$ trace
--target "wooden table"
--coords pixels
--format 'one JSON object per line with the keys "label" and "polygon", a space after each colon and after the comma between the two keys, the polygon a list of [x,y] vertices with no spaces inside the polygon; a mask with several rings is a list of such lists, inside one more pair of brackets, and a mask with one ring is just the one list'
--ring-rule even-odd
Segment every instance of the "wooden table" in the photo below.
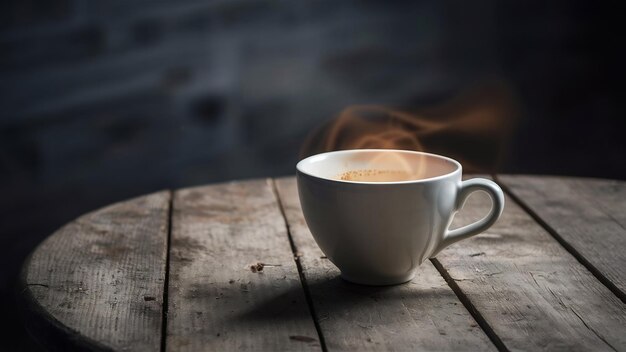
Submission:
{"label": "wooden table", "polygon": [[[312,238],[303,219],[293,178],[244,181],[155,193],[106,207],[78,218],[53,234],[35,250],[23,271],[23,303],[29,330],[50,349],[65,350],[76,348],[145,351],[257,350],[262,351],[297,350],[339,351],[398,350],[582,350],[605,351],[626,350],[626,182],[590,179],[501,175],[496,179],[508,193],[504,215],[489,231],[444,250],[437,258],[423,264],[413,282],[397,286],[363,287],[342,281],[335,266],[324,257]],[[477,193],[456,217],[455,224],[468,223],[487,213],[490,199]]]}

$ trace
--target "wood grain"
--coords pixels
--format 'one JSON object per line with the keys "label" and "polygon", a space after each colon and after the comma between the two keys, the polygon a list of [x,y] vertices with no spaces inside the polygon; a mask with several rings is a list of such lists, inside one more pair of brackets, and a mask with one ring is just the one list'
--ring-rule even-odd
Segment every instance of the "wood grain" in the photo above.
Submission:
{"label": "wood grain", "polygon": [[425,262],[412,282],[398,286],[370,287],[351,284],[340,279],[338,269],[326,259],[309,232],[302,214],[294,178],[284,178],[276,181],[278,191],[289,226],[290,232],[296,247],[313,303],[317,319],[324,337],[328,351],[407,351],[412,350],[429,351],[452,350],[496,350],[490,341],[430,262]]}
{"label": "wood grain", "polygon": [[[626,306],[511,199],[507,197],[505,210],[499,221],[487,232],[449,247],[440,253],[435,260],[442,266],[509,350],[586,350],[603,351],[626,350]],[[471,196],[464,208],[457,216],[454,223],[466,223],[482,217],[487,213],[491,203],[486,195],[478,193]]]}
{"label": "wood grain", "polygon": [[[320,342],[305,298],[283,218],[269,179],[222,184],[181,190],[175,193],[170,259],[169,310],[166,349],[170,351],[231,351],[321,350]],[[264,263],[263,271],[251,270],[251,264]]]}
{"label": "wood grain", "polygon": [[72,349],[154,351],[160,349],[161,335],[162,305],[167,246],[168,215],[170,192],[165,191],[115,204],[83,216],[63,227],[43,242],[33,253],[23,272],[24,287],[23,292],[29,312],[27,322],[32,333],[39,338],[48,349],[68,350]]}
{"label": "wood grain", "polygon": [[614,292],[626,303],[626,182],[603,180],[554,177],[516,176],[503,175],[498,179],[535,214],[539,217],[568,245],[572,248],[574,253],[580,256],[611,283],[616,288]]}

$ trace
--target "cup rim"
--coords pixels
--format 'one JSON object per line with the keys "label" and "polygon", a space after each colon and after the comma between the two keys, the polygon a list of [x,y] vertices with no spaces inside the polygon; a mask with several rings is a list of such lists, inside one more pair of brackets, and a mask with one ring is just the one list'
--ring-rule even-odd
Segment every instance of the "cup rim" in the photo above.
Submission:
{"label": "cup rim", "polygon": [[[462,171],[462,165],[458,161],[448,157],[436,154],[418,151],[395,149],[346,149],[348,150],[343,150],[319,153],[308,157],[299,161],[296,166],[297,171],[302,174],[318,179],[332,182],[352,184],[381,185],[412,184],[431,182],[446,178],[458,172]],[[304,171],[302,166],[306,163],[311,162],[311,160],[322,156],[338,154],[344,154],[359,153],[362,152],[392,152],[408,154],[417,154],[432,157],[450,162],[456,166],[454,170],[448,173],[432,177],[405,181],[387,181],[381,182],[361,181],[343,180],[318,176]]]}

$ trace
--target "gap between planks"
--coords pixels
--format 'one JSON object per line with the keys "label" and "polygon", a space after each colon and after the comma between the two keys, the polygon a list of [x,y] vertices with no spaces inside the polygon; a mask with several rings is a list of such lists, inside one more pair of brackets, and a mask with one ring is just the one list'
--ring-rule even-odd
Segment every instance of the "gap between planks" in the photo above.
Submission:
{"label": "gap between planks", "polygon": [[558,233],[554,228],[541,218],[541,216],[534,211],[503,182],[498,179],[497,175],[493,175],[494,179],[507,195],[527,213],[534,220],[545,230],[568,252],[581,264],[590,272],[594,275],[594,277],[610,290],[611,292],[623,302],[626,303],[626,295],[578,251],[561,236]]}
{"label": "gap between planks", "polygon": [[311,295],[302,266],[298,250],[292,236],[288,220],[287,219],[282,201],[279,195],[275,179],[271,178],[272,191],[276,200],[285,224],[285,226],[294,260],[296,264],[300,280],[314,325],[319,339],[321,348],[323,352],[328,352],[328,351],[320,325],[317,316]]}
{"label": "gap between planks", "polygon": [[[480,312],[510,349],[527,349],[529,344],[540,350],[548,346],[556,347],[585,348],[615,350],[614,345],[623,345],[623,309],[622,302],[567,250],[557,241],[516,201],[512,200],[498,223],[494,224],[493,233],[504,232],[497,237],[508,237],[508,241],[492,247],[488,241],[480,236],[468,241],[463,246],[454,245],[445,251],[437,259]],[[485,260],[476,263],[475,269],[478,275],[464,267],[470,263],[459,256],[468,255],[482,250],[485,257],[520,258],[518,264]],[[486,196],[480,195],[468,210],[460,213],[466,220],[479,219],[490,204]],[[490,282],[497,286],[491,285],[492,290],[483,291],[481,284]],[[532,270],[545,274],[538,284]],[[554,265],[552,271],[544,273],[542,266]],[[497,310],[489,308],[499,303]],[[487,281],[475,280],[481,276]],[[490,278],[494,275],[499,275],[495,280]],[[520,263],[529,265],[517,267]],[[525,331],[525,337],[518,332]]]}
{"label": "gap between planks", "polygon": [[161,341],[160,348],[161,352],[166,352],[167,334],[167,318],[169,306],[168,296],[169,284],[170,260],[172,226],[173,212],[174,190],[169,190],[168,217],[167,229],[166,250],[165,275],[164,279],[163,300],[161,328]]}
{"label": "gap between planks", "polygon": [[448,285],[453,291],[459,300],[485,333],[498,350],[502,352],[508,352],[509,350],[486,320],[461,289],[439,261],[435,258],[431,258],[429,259],[440,275],[441,275]]}

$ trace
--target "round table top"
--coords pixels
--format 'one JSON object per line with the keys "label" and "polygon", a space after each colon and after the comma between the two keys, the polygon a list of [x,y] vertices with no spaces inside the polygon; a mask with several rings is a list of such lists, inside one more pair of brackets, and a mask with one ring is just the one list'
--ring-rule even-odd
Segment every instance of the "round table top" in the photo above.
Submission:
{"label": "round table top", "polygon": [[[79,349],[148,351],[165,350],[327,350],[536,350],[550,348],[573,350],[626,350],[626,182],[577,178],[500,175],[495,178],[507,194],[505,210],[499,221],[488,231],[450,247],[420,266],[416,278],[408,284],[383,287],[358,286],[338,279],[339,270],[319,250],[303,221],[294,178],[243,181],[153,193],[96,210],[67,224],[41,243],[24,265],[22,297],[27,327],[49,350]],[[467,223],[486,214],[491,201],[476,193],[455,218],[455,224]]]}

